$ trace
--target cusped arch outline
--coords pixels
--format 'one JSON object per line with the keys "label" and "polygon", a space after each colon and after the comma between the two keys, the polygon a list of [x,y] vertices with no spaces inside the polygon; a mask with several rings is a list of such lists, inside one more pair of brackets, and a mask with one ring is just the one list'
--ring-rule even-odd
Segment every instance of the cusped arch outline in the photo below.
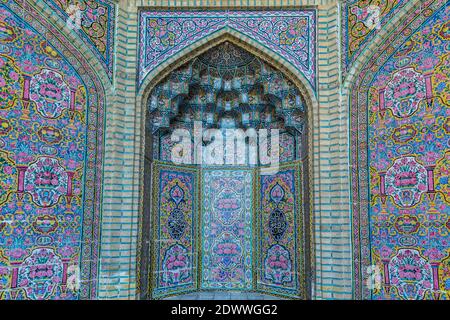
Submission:
{"label": "cusped arch outline", "polygon": [[[136,111],[141,114],[141,150],[146,150],[145,154],[149,154],[145,148],[152,144],[149,139],[153,138],[146,135],[147,102],[154,87],[172,72],[212,48],[224,42],[229,42],[248,51],[284,74],[297,87],[305,101],[307,124],[307,140],[308,148],[307,167],[303,170],[307,171],[309,186],[312,186],[313,170],[313,157],[311,157],[313,150],[313,119],[318,107],[318,102],[312,87],[301,72],[279,55],[258,42],[232,28],[227,26],[188,46],[148,73],[140,86],[136,99]],[[152,187],[145,184],[151,184],[151,179],[145,179],[146,175],[151,174],[151,169],[144,165],[144,152],[141,152],[139,185],[143,186],[139,191],[139,212],[138,241],[136,265],[136,299],[148,299],[150,295],[150,263],[143,260],[153,256],[148,245],[151,241],[149,234],[144,234],[144,227],[149,227],[150,221],[143,221],[149,218],[151,205],[146,210],[144,203],[146,198],[151,199],[151,195],[145,192],[151,192]],[[308,219],[308,225],[304,228],[308,231],[307,244],[309,248],[309,253],[305,262],[310,274],[309,279],[314,278],[314,258],[313,205],[309,199],[307,210],[303,212]],[[309,187],[307,197],[313,200],[313,188]]]}

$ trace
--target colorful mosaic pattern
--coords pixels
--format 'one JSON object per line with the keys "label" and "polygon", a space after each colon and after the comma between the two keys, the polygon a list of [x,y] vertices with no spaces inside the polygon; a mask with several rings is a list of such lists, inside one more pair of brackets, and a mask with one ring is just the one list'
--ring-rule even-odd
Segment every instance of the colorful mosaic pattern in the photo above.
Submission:
{"label": "colorful mosaic pattern", "polygon": [[[98,262],[99,210],[101,202],[99,184],[101,180],[102,162],[103,97],[96,78],[91,78],[89,67],[82,65],[83,57],[69,57],[77,62],[77,68],[83,68],[82,77],[61,53],[74,50],[69,43],[60,43],[58,39],[64,39],[54,28],[39,19],[31,7],[22,7],[13,1],[2,1],[0,7],[0,299],[86,299],[95,297]],[[37,31],[43,29],[52,33],[53,45]],[[23,12],[27,12],[29,23],[20,18]]]}
{"label": "colorful mosaic pattern", "polygon": [[293,10],[291,11],[166,11],[146,11],[140,13],[139,76],[138,85],[140,86],[147,75],[155,68],[170,57],[196,42],[224,28],[229,27],[257,41],[271,50],[291,64],[304,75],[314,89],[316,85],[315,47],[316,39],[316,10]]}
{"label": "colorful mosaic pattern", "polygon": [[202,213],[202,264],[201,289],[252,289],[252,282],[253,278],[252,267],[253,204],[253,170],[204,169],[202,175],[202,194],[203,198]]}
{"label": "colorful mosaic pattern", "polygon": [[[448,299],[450,290],[449,281],[450,231],[449,170],[450,138],[448,124],[450,120],[449,86],[450,80],[450,35],[449,31],[450,11],[449,1],[436,0],[427,2],[420,14],[412,17],[383,43],[377,55],[366,65],[352,90],[352,151],[353,172],[352,176],[355,277],[356,297],[379,299]],[[374,273],[378,271],[382,280],[377,283]]]}
{"label": "colorful mosaic pattern", "polygon": [[300,163],[284,165],[277,174],[265,174],[262,169],[257,189],[259,193],[259,207],[260,212],[257,216],[258,238],[257,283],[258,290],[296,297],[302,296],[301,278],[303,274],[302,263],[302,258],[303,249],[301,241],[302,236],[301,187],[301,167]]}
{"label": "colorful mosaic pattern", "polygon": [[198,177],[196,169],[185,167],[175,167],[156,162],[154,166],[154,205],[154,235],[153,250],[153,297],[157,298],[170,294],[176,294],[197,289],[197,254],[198,250],[197,237],[198,210],[197,206],[198,200]]}
{"label": "colorful mosaic pattern", "polygon": [[65,21],[70,20],[71,25],[75,25],[77,17],[75,7],[80,11],[81,24],[79,29],[74,29],[96,56],[98,57],[110,78],[112,78],[113,71],[115,15],[116,5],[113,1],[109,0],[51,0],[45,2]]}
{"label": "colorful mosaic pattern", "polygon": [[288,162],[293,161],[299,156],[296,154],[297,150],[296,145],[297,141],[295,141],[300,139],[300,137],[299,136],[295,137],[295,136],[289,133],[283,133],[281,134],[280,135],[280,162]]}
{"label": "colorful mosaic pattern", "polygon": [[[165,135],[161,135],[160,140],[159,148],[160,152],[160,160],[170,162],[172,162],[172,151],[177,142],[172,142],[171,139],[171,134],[163,134]],[[193,145],[191,149],[193,150]]]}
{"label": "colorful mosaic pattern", "polygon": [[[291,162],[299,158],[300,154],[300,150],[297,146],[298,141],[302,138],[299,134],[295,136],[287,132],[283,132],[279,134],[279,162],[284,163]],[[154,159],[172,163],[172,150],[179,142],[171,142],[171,134],[167,133],[161,133],[159,139],[154,139],[153,155]],[[245,165],[249,165],[249,148],[247,143],[245,150]],[[193,154],[194,156],[194,142],[191,143],[191,161],[194,161]],[[267,153],[270,153],[271,148],[270,147],[271,139],[269,135],[268,142],[263,142],[268,144],[268,149]],[[226,160],[226,152],[224,158],[224,163]],[[259,146],[263,145],[261,140]],[[187,126],[187,130],[191,132]],[[207,153],[204,151],[203,155]],[[224,142],[226,144],[226,138]]]}
{"label": "colorful mosaic pattern", "polygon": [[405,0],[350,0],[343,4],[342,10],[343,32],[342,30],[343,58],[344,74],[349,70],[353,63],[364,50],[366,46],[377,34],[381,28],[387,24],[390,20],[398,15],[408,2]]}

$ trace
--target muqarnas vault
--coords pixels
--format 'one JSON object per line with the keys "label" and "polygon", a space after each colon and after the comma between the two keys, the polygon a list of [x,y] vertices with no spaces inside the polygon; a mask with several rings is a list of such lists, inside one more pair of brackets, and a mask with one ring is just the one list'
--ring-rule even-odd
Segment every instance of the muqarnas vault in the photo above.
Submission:
{"label": "muqarnas vault", "polygon": [[[151,272],[154,278],[150,284],[154,298],[198,290],[234,290],[270,292],[285,297],[305,297],[305,269],[304,248],[307,238],[303,230],[303,222],[302,165],[302,161],[296,161],[306,149],[304,145],[306,129],[304,102],[299,91],[282,73],[247,51],[226,40],[175,71],[152,90],[149,99],[149,128],[153,136],[154,178],[152,187],[154,211],[159,210],[153,224],[153,254],[155,263]],[[241,148],[227,148],[225,143],[221,164],[207,162],[207,143],[202,139],[200,143],[204,153],[200,163],[192,165],[177,164],[171,161],[178,142],[173,136],[174,131],[183,129],[194,136],[195,122],[199,122],[205,130],[214,128],[226,136],[226,130],[265,128],[281,130],[279,141],[279,158],[281,165],[276,174],[269,173],[269,167],[261,166],[261,157],[271,153],[271,137],[260,138],[252,142],[265,146],[264,152],[251,153],[249,137]],[[192,141],[188,150],[184,150],[193,164],[196,157],[196,142]],[[233,154],[233,163],[227,164],[228,152]],[[239,152],[243,153],[241,165],[236,165]]]}

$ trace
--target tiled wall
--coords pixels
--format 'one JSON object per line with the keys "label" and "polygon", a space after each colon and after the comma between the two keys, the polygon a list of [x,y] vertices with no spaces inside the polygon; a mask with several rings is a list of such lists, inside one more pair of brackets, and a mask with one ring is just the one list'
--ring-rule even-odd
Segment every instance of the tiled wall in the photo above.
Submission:
{"label": "tiled wall", "polygon": [[[81,185],[84,193],[83,199],[77,200],[77,212],[84,223],[82,237],[73,237],[72,242],[73,247],[83,247],[83,255],[80,260],[81,290],[78,295],[71,295],[61,294],[59,298],[95,298],[97,294],[97,286],[98,240],[99,236],[97,227],[101,222],[101,184],[103,145],[103,110],[109,106],[109,102],[113,95],[112,89],[106,72],[91,50],[84,45],[77,35],[68,28],[65,20],[56,16],[44,1],[4,1],[3,4],[17,14],[18,21],[27,21],[19,24],[20,29],[24,25],[32,27],[34,31],[29,32],[21,44],[24,52],[34,59],[35,67],[43,67],[39,63],[42,59],[42,50],[33,47],[34,43],[30,39],[30,35],[37,34],[37,39],[44,38],[55,57],[71,66],[65,70],[73,70],[73,74],[78,74],[84,83],[88,84],[93,93],[90,97],[90,116],[87,122],[89,127],[88,132],[92,132],[89,139],[90,143],[87,147],[84,142],[79,142],[79,149],[93,150],[92,154],[83,159],[83,166],[87,167],[86,174],[90,177],[83,180],[84,184],[76,182],[77,187]],[[8,294],[0,294],[1,298],[13,299],[32,298],[32,296],[23,294],[27,282],[23,281],[18,288],[11,286],[6,287]],[[32,126],[29,121],[15,127],[16,132],[24,132],[28,136]],[[15,211],[11,220],[14,224],[24,217],[12,202],[12,207]],[[2,233],[2,248],[9,251],[12,247],[11,243],[7,243],[8,237]],[[40,203],[50,213],[55,214],[55,209],[60,210],[50,203]],[[43,247],[42,242],[31,240],[30,236],[27,240],[27,246]],[[33,217],[37,217],[41,210],[26,206]],[[28,150],[27,156],[37,156],[35,145]],[[63,116],[58,118],[56,125],[63,126],[67,124]],[[61,239],[63,232],[59,228],[52,237]],[[7,111],[18,122],[17,112]],[[3,52],[12,53],[4,44],[2,40]],[[20,247],[20,236],[12,234]],[[52,67],[57,70],[60,65],[57,61]],[[52,238],[47,237],[47,245],[53,242]],[[21,56],[20,62],[26,64],[27,60]],[[38,142],[33,136],[29,141]],[[53,243],[58,249],[62,249],[57,243]],[[7,17],[2,11],[2,20]],[[76,184],[67,185],[67,190]],[[34,110],[35,104],[29,104]],[[61,154],[68,151],[63,148]],[[6,214],[6,210],[2,210],[2,215]],[[86,117],[85,113],[78,117]],[[73,264],[77,270],[78,264]],[[34,117],[33,121],[41,118]],[[66,229],[65,235],[70,234]],[[25,113],[25,109],[18,112]],[[39,251],[45,253],[46,249]],[[64,55],[64,60],[59,57]],[[24,141],[26,138],[18,138]],[[13,201],[19,198],[13,197]],[[35,256],[27,260],[31,261]],[[13,142],[8,145],[14,146]],[[87,207],[91,205],[93,209]]]}
{"label": "tiled wall", "polygon": [[[27,0],[50,22],[59,28],[76,47],[95,71],[104,88],[106,97],[104,171],[101,245],[99,275],[97,291],[98,298],[134,299],[138,296],[136,264],[138,255],[139,223],[142,212],[144,178],[144,124],[145,108],[142,104],[147,93],[145,87],[138,91],[136,85],[138,50],[138,8],[184,9],[188,8],[217,9],[249,9],[299,7],[317,8],[317,56],[318,84],[316,92],[305,90],[310,96],[308,108],[310,136],[310,158],[311,168],[305,168],[310,177],[312,247],[311,252],[313,276],[311,285],[314,299],[344,299],[354,297],[352,266],[353,262],[352,252],[350,199],[349,130],[348,87],[353,83],[362,63],[367,57],[367,53],[361,53],[349,69],[344,80],[340,63],[342,59],[340,11],[341,1],[333,0],[230,0],[226,1],[202,0],[156,0],[152,1],[136,0],[117,0],[114,75],[111,83],[105,70],[74,32],[67,30],[62,19],[54,16],[42,0]],[[365,47],[365,52],[375,50],[377,46],[419,0],[408,2],[403,13],[392,18]]]}
{"label": "tiled wall", "polygon": [[136,298],[136,261],[138,254],[138,220],[142,213],[143,163],[144,140],[143,135],[144,108],[141,104],[142,94],[136,92],[136,77],[138,22],[138,7],[153,8],[157,7],[178,9],[195,7],[212,8],[247,8],[291,6],[318,6],[318,54],[317,59],[319,88],[309,107],[312,144],[310,150],[312,167],[310,187],[313,219],[312,228],[313,236],[312,261],[315,275],[313,279],[313,298],[318,299],[352,298],[351,249],[349,200],[347,121],[346,110],[339,97],[339,73],[338,4],[334,1],[199,1],[120,1],[117,20],[115,87],[115,100],[107,115],[103,220],[99,298],[111,298],[132,299]]}

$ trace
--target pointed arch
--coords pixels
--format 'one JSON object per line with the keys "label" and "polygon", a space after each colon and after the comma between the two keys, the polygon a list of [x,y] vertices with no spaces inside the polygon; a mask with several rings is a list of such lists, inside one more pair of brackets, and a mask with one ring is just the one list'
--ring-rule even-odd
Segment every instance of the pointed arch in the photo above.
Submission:
{"label": "pointed arch", "polygon": [[[144,205],[145,199],[152,199],[153,181],[144,177],[151,177],[152,137],[147,134],[146,126],[147,110],[147,102],[151,92],[155,86],[172,72],[210,49],[224,42],[229,42],[248,51],[284,74],[299,90],[305,101],[306,107],[308,133],[306,139],[308,155],[302,160],[307,163],[302,166],[305,177],[302,187],[305,192],[303,200],[308,211],[304,213],[305,219],[305,236],[309,245],[304,256],[308,279],[312,279],[314,271],[311,267],[313,265],[311,261],[314,256],[313,237],[313,211],[311,201],[313,197],[313,188],[310,188],[310,180],[313,176],[313,168],[312,157],[314,128],[313,123],[314,108],[319,107],[314,90],[302,73],[273,51],[256,41],[230,27],[225,27],[188,46],[150,72],[143,80],[136,97],[136,110],[142,114],[141,131],[141,150],[145,150],[141,153],[140,170],[140,183],[144,186],[139,197],[140,201],[139,215],[137,259],[137,291],[137,299],[146,299],[150,298],[149,283],[150,268],[147,260],[154,255],[150,251],[150,246],[151,204]],[[310,298],[310,284],[306,282],[306,295]]]}
{"label": "pointed arch", "polygon": [[[83,43],[72,33],[68,32],[63,23],[52,15],[48,8],[43,7],[43,2],[35,2],[8,0],[1,4],[12,14],[19,24],[18,28],[23,28],[39,38],[44,39],[48,49],[55,55],[60,57],[62,62],[57,62],[67,66],[73,73],[69,76],[78,77],[82,88],[81,99],[85,99],[85,111],[73,116],[85,120],[85,131],[81,133],[84,138],[78,147],[85,153],[80,162],[82,162],[82,170],[77,167],[76,172],[68,172],[72,169],[59,162],[58,170],[68,171],[66,177],[70,177],[70,182],[67,186],[66,200],[61,196],[59,202],[64,201],[69,211],[73,208],[80,214],[80,225],[76,232],[80,232],[79,247],[79,260],[74,259],[74,267],[71,271],[80,276],[79,291],[76,296],[80,299],[95,299],[97,295],[97,290],[99,259],[102,202],[103,152],[104,147],[105,109],[107,105],[107,97],[111,95],[111,87],[104,70],[89,50],[83,49]],[[81,197],[75,203],[73,191],[75,180],[81,189]],[[64,265],[61,269],[65,278],[72,261],[66,257],[63,261]],[[53,159],[54,155],[47,158],[41,149],[32,154],[35,158],[44,159]],[[47,68],[52,69],[54,65],[43,65],[35,66],[39,69]],[[29,258],[34,259],[34,254],[43,248],[38,245]],[[61,297],[65,296],[67,287],[61,287]],[[61,244],[55,244],[54,250],[63,249]],[[36,50],[31,44],[30,49],[33,55]],[[79,99],[73,94],[72,100]],[[68,83],[73,80],[65,79]],[[66,77],[66,70],[62,71]],[[58,119],[65,119],[65,115]],[[41,40],[38,45],[43,45]],[[38,122],[35,117],[33,121]]]}
{"label": "pointed arch", "polygon": [[[400,78],[407,78],[411,87],[417,90],[425,86],[423,75],[432,73],[437,62],[433,62],[427,66],[420,57],[424,48],[420,46],[413,47],[405,44],[413,37],[429,27],[435,16],[443,14],[447,0],[436,0],[428,2],[426,7],[419,1],[414,3],[400,21],[398,20],[386,30],[376,44],[377,49],[358,69],[358,73],[349,78],[344,90],[348,90],[348,98],[350,118],[350,159],[352,171],[351,178],[353,253],[353,274],[354,296],[358,299],[371,299],[373,293],[370,289],[374,269],[381,266],[382,285],[378,292],[383,292],[386,298],[391,298],[390,294],[396,290],[391,289],[389,277],[391,259],[395,256],[392,244],[399,248],[407,246],[413,251],[426,251],[417,239],[408,243],[398,238],[390,238],[391,243],[379,241],[383,247],[381,254],[372,241],[371,218],[377,213],[385,219],[395,219],[390,214],[398,214],[399,210],[403,210],[405,214],[414,209],[416,202],[409,205],[401,204],[398,199],[393,204],[390,198],[394,199],[396,190],[388,181],[388,175],[395,163],[401,158],[403,162],[408,162],[409,172],[417,172],[422,169],[422,163],[414,158],[420,158],[420,134],[415,139],[416,143],[408,150],[399,148],[393,134],[399,127],[399,119],[409,119],[413,129],[423,119],[433,115],[433,108],[424,107],[420,112],[416,110],[409,115],[399,116],[387,110],[384,116],[385,107],[397,100],[390,93],[385,95],[389,88],[399,86],[393,79],[394,72]],[[436,95],[430,83],[425,99],[414,96],[414,102],[421,101],[422,105],[432,105]],[[429,212],[427,207],[432,201],[424,197],[419,202],[423,206],[420,210]],[[385,136],[381,139],[374,133],[376,127]],[[384,161],[386,163],[374,165],[375,160]],[[414,71],[414,63],[418,65],[418,70]],[[433,173],[429,173],[429,179],[433,178]],[[424,166],[434,166],[433,162]],[[429,36],[418,35],[425,39]],[[397,292],[397,299],[402,295]],[[399,63],[400,57],[405,58]],[[415,213],[411,213],[413,220]],[[378,137],[373,139],[370,135]],[[410,62],[417,58],[416,62]],[[368,149],[372,144],[372,150]],[[428,34],[433,31],[427,30]],[[373,154],[382,155],[378,157]]]}
{"label": "pointed arch", "polygon": [[186,47],[178,53],[171,57],[147,74],[143,80],[137,95],[137,101],[147,101],[150,92],[156,84],[169,74],[170,72],[215,46],[223,42],[228,41],[237,45],[256,55],[266,62],[272,65],[277,69],[283,72],[298,87],[305,99],[308,105],[316,105],[317,101],[312,87],[302,73],[300,72],[291,64],[272,50],[233,28],[227,26]]}

